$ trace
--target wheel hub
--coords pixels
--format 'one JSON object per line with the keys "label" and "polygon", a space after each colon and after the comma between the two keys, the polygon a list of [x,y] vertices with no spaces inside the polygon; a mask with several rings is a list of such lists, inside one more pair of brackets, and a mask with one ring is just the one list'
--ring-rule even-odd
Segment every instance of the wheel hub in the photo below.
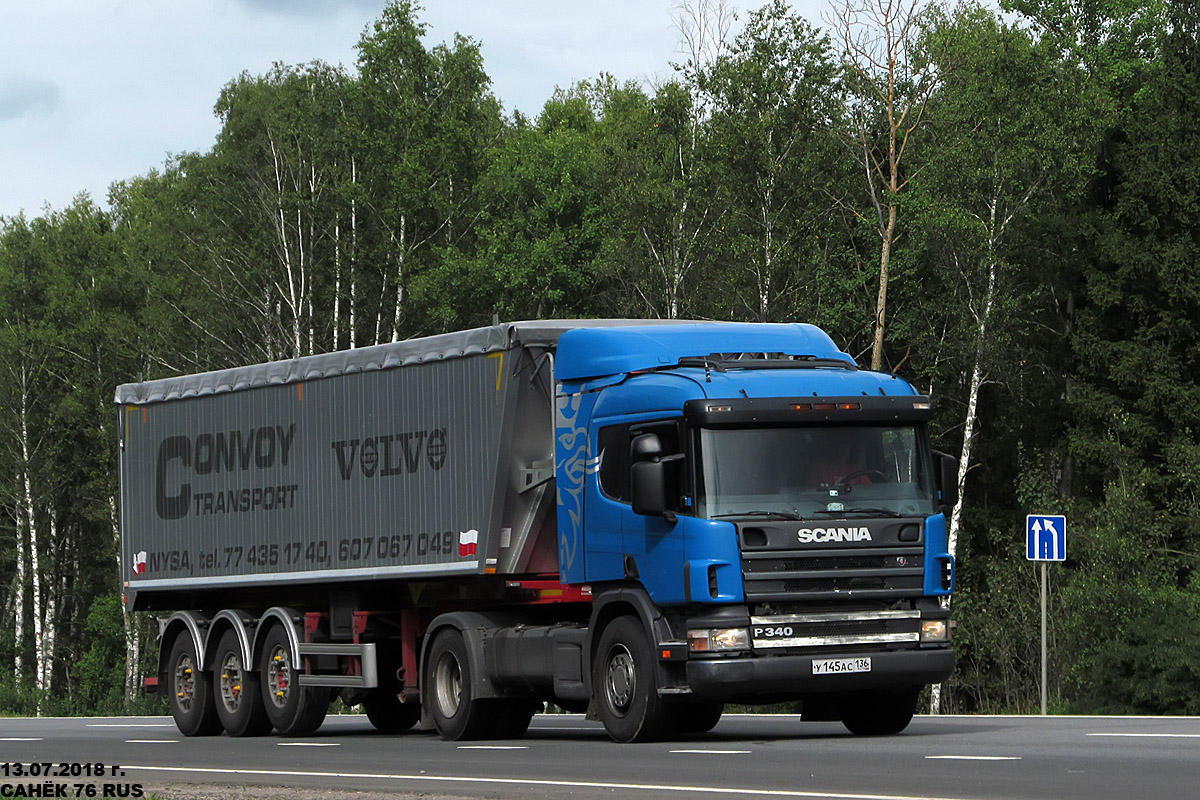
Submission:
{"label": "wheel hub", "polygon": [[192,658],[188,655],[183,655],[176,663],[174,674],[174,688],[178,705],[182,711],[186,712],[190,711],[195,690],[194,664]]}
{"label": "wheel hub", "polygon": [[268,663],[266,677],[271,701],[276,708],[283,709],[287,703],[290,686],[291,669],[289,657],[286,649],[281,646],[276,646],[272,649]]}
{"label": "wheel hub", "polygon": [[634,660],[628,649],[623,646],[618,646],[611,654],[607,665],[605,686],[610,705],[616,710],[623,713],[628,710],[635,692],[636,677]]}
{"label": "wheel hub", "polygon": [[220,672],[220,696],[225,709],[230,713],[236,713],[240,707],[243,678],[243,673],[240,658],[237,654],[231,652],[226,655],[222,662]]}
{"label": "wheel hub", "polygon": [[444,653],[438,662],[435,680],[435,695],[439,710],[445,718],[450,718],[457,714],[461,702],[462,684],[461,669],[457,659],[450,653]]}

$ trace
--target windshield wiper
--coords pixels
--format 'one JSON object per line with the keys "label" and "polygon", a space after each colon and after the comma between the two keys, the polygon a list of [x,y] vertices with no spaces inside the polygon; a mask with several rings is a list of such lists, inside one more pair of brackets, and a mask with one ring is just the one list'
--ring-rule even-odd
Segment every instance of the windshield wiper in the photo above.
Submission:
{"label": "windshield wiper", "polygon": [[789,512],[762,510],[756,510],[712,515],[712,519],[736,517],[769,517],[787,520],[798,521],[803,518],[793,513]]}
{"label": "windshield wiper", "polygon": [[907,516],[890,509],[870,507],[858,507],[854,508],[849,508],[839,511],[819,510],[812,512],[815,514],[834,515],[863,514],[881,515],[889,517],[898,518]]}

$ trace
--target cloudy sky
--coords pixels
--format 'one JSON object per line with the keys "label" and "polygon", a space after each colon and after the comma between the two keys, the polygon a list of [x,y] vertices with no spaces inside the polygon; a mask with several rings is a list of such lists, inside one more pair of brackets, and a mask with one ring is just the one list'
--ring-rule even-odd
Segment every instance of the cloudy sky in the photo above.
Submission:
{"label": "cloudy sky", "polygon": [[[209,150],[219,127],[211,110],[223,85],[243,70],[260,75],[277,61],[293,64],[319,59],[353,68],[356,44],[364,28],[377,17],[386,0],[1,0],[0,21],[0,216],[41,215],[46,205],[61,210],[81,190],[106,207],[108,185],[160,166],[169,153]],[[426,0],[419,18],[430,26],[427,46],[450,40],[457,31],[480,42],[493,89],[506,108],[534,116],[556,88],[608,71],[618,78],[653,81],[670,75],[670,62],[681,59],[672,0],[606,0],[594,3],[544,0]],[[827,0],[794,0],[792,5],[817,25]],[[766,0],[731,0],[730,5],[743,11],[758,7]]]}

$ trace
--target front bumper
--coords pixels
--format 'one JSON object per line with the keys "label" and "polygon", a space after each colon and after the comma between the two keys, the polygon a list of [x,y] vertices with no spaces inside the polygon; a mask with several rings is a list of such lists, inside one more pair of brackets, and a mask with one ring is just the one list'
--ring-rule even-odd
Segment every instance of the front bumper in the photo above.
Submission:
{"label": "front bumper", "polygon": [[[818,655],[796,655],[717,659],[692,659],[686,663],[687,684],[694,694],[717,699],[752,698],[756,696],[793,697],[830,692],[938,683],[949,677],[955,667],[955,656],[950,648],[861,653],[822,653]],[[867,657],[871,658],[871,672],[812,675],[812,663],[814,659]]]}

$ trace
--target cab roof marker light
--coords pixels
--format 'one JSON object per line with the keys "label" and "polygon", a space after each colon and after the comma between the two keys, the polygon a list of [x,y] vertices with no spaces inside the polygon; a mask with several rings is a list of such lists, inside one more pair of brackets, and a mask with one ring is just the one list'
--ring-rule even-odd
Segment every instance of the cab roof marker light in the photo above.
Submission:
{"label": "cab roof marker light", "polygon": [[931,403],[926,401],[916,401],[912,404],[914,409],[927,410],[931,409]]}
{"label": "cab roof marker light", "polygon": [[710,405],[707,407],[707,411],[712,412],[728,412],[732,410],[732,407],[729,405]]}
{"label": "cab roof marker light", "polygon": [[837,405],[838,410],[860,410],[862,406],[858,403],[841,403]]}
{"label": "cab roof marker light", "polygon": [[812,405],[807,403],[800,403],[798,404],[792,404],[789,406],[790,410],[797,411],[808,411],[812,410]]}

